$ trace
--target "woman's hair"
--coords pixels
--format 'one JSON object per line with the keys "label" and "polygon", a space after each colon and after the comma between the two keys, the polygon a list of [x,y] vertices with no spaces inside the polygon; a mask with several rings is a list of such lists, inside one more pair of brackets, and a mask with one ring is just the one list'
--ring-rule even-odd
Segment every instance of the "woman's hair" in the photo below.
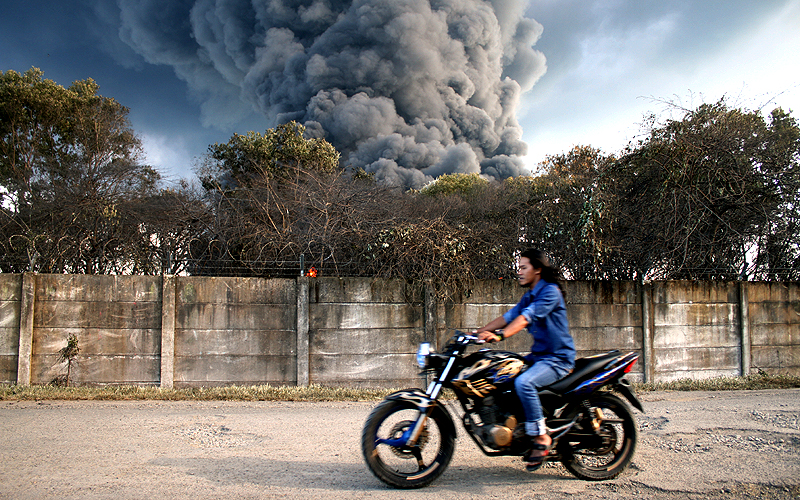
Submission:
{"label": "woman's hair", "polygon": [[551,264],[551,262],[547,255],[542,251],[537,249],[529,249],[522,252],[519,256],[528,258],[534,269],[542,269],[541,279],[559,286],[563,294],[563,288],[560,282],[562,279],[559,269]]}

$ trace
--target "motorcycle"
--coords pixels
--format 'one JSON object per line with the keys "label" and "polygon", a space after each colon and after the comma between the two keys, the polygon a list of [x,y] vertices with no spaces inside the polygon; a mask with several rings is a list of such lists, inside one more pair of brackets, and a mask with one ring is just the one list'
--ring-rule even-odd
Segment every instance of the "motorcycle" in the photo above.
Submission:
{"label": "motorcycle", "polygon": [[[516,353],[483,348],[468,354],[468,347],[484,343],[475,336],[457,330],[441,353],[433,352],[429,343],[421,343],[417,355],[417,362],[424,374],[433,374],[433,379],[426,391],[416,388],[393,392],[372,410],[363,427],[361,443],[363,456],[370,471],[387,485],[398,488],[418,488],[427,486],[444,473],[455,453],[456,427],[442,397],[443,388],[451,389],[460,404],[463,428],[486,456],[523,456],[529,449],[529,441],[524,432],[524,410],[514,388],[514,379],[529,366],[524,357]],[[626,377],[637,360],[638,354],[615,351],[577,359],[574,370],[564,378],[538,391],[553,445],[545,461],[559,461],[578,478],[595,481],[612,479],[622,473],[632,460],[637,442],[637,422],[624,398],[639,411],[645,412]]]}

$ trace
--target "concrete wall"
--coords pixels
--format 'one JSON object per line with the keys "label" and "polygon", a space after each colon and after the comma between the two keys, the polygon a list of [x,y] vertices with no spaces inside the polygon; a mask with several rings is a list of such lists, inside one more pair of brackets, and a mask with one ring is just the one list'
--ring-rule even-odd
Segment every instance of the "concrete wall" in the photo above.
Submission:
{"label": "concrete wall", "polygon": [[796,284],[774,283],[755,283],[747,285],[745,306],[748,310],[751,362],[752,368],[759,368],[769,372],[800,373],[800,286]]}
{"label": "concrete wall", "polygon": [[58,359],[58,351],[65,346],[67,337],[73,333],[78,337],[80,352],[72,370],[71,379],[78,383],[91,383],[158,384],[160,379],[161,321],[162,281],[160,277],[135,276],[45,275],[24,275],[35,279],[30,377],[31,383],[48,383],[65,371]]}
{"label": "concrete wall", "polygon": [[297,342],[295,329],[297,316],[296,285],[294,280],[269,280],[241,278],[179,277],[170,280],[176,282],[173,380],[176,387],[191,386],[246,385],[268,384],[277,385],[294,385],[297,380],[296,368]]}
{"label": "concrete wall", "polygon": [[414,287],[401,281],[378,281],[351,278],[337,279],[312,279],[309,301],[310,377],[311,382],[325,385],[378,386],[402,387],[419,385],[418,367],[415,362],[415,354],[419,343],[425,340],[425,326],[421,287]]}
{"label": "concrete wall", "polygon": [[[70,378],[76,384],[159,384],[164,387],[270,384],[277,385],[332,385],[389,387],[421,385],[413,358],[418,343],[424,340],[442,346],[455,328],[467,330],[481,326],[511,307],[522,293],[514,281],[495,280],[476,283],[473,289],[447,302],[436,302],[431,286],[357,278],[281,279],[235,278],[0,274],[0,383],[46,384],[66,371],[57,354],[71,333],[77,334],[81,350]],[[800,374],[800,283],[657,282],[643,285],[629,282],[566,282],[565,286],[571,330],[580,356],[615,349],[638,352],[641,356],[631,376],[635,380],[664,380],[746,374],[758,368],[771,373]],[[521,334],[497,347],[522,353],[530,348],[530,336]]]}
{"label": "concrete wall", "polygon": [[682,378],[707,378],[719,376],[736,376],[740,374],[742,365],[741,346],[742,341],[738,283],[710,282],[659,282],[652,285],[651,294],[653,317],[653,345],[654,371],[660,381]]}

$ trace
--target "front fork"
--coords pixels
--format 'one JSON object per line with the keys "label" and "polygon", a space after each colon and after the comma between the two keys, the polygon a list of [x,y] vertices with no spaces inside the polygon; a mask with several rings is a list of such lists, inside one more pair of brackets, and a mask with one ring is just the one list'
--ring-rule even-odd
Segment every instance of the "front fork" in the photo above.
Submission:
{"label": "front fork", "polygon": [[387,399],[401,400],[408,401],[416,405],[419,411],[418,415],[413,426],[406,430],[399,439],[385,440],[384,443],[396,447],[406,447],[412,449],[413,452],[420,437],[424,431],[427,420],[429,416],[436,406],[436,400],[440,395],[443,385],[450,373],[455,362],[455,355],[449,359],[447,364],[437,379],[430,384],[424,393],[419,389],[402,391],[389,395]]}
{"label": "front fork", "polygon": [[443,385],[449,374],[455,361],[455,355],[449,359],[447,364],[437,380],[433,381],[428,387],[425,394],[429,398],[430,402],[425,408],[421,408],[417,419],[407,442],[406,446],[415,446],[419,439],[430,413],[435,406],[435,402],[440,395]]}

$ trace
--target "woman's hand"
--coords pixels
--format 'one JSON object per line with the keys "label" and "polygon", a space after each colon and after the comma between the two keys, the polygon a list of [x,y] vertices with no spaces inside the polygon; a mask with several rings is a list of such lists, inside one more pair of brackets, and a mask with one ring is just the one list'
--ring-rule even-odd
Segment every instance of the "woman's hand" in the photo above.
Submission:
{"label": "woman's hand", "polygon": [[484,331],[480,332],[477,332],[477,336],[479,340],[489,343],[498,342],[503,339],[503,337],[494,332],[490,331]]}

